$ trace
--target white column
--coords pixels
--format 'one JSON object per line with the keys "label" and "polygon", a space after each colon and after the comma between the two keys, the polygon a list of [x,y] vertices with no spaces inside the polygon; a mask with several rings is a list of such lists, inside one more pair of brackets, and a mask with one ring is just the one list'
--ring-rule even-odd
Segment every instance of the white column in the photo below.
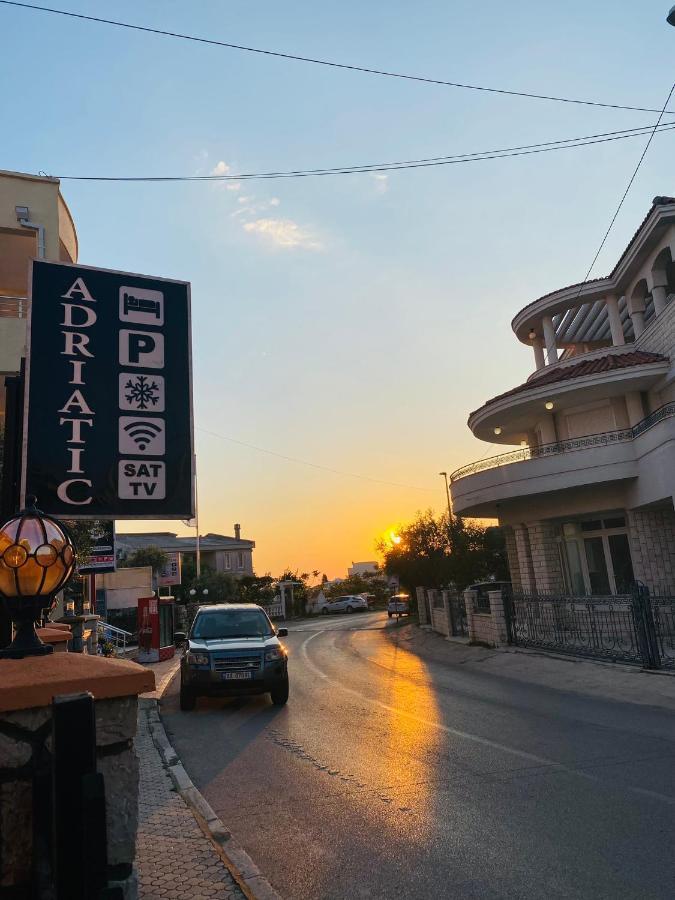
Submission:
{"label": "white column", "polygon": [[655,285],[652,290],[652,294],[654,306],[654,312],[656,316],[660,315],[666,308],[667,289],[665,285]]}
{"label": "white column", "polygon": [[633,325],[634,334],[636,339],[643,333],[645,329],[644,310],[634,310],[631,314],[631,318]]}
{"label": "white column", "polygon": [[540,338],[535,338],[532,345],[534,351],[535,363],[537,371],[545,367],[545,361],[543,343]]}
{"label": "white column", "polygon": [[638,391],[632,391],[626,393],[625,397],[629,424],[633,427],[645,418],[645,413],[641,395]]}
{"label": "white column", "polygon": [[546,414],[539,424],[540,428],[542,444],[552,444],[557,443],[557,436],[553,414]]}
{"label": "white column", "polygon": [[620,346],[625,344],[625,338],[622,327],[617,298],[613,295],[610,295],[605,298],[605,303],[607,308],[613,346]]}
{"label": "white column", "polygon": [[558,356],[556,344],[555,331],[553,324],[552,317],[546,315],[542,320],[542,324],[548,359],[548,364],[550,365],[558,361]]}

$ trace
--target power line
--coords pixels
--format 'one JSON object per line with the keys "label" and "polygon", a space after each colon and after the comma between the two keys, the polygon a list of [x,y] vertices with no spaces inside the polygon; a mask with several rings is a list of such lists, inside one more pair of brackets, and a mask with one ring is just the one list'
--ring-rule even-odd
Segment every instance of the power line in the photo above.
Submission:
{"label": "power line", "polygon": [[577,299],[581,293],[584,284],[588,279],[613,227],[623,205],[650,147],[672,95],[675,90],[675,82],[671,87],[658,119],[653,128],[642,153],[626,187],[599,246],[582,282],[580,284]]}
{"label": "power line", "polygon": [[[3,5],[59,15],[71,18],[152,34],[261,55],[361,73],[474,91],[541,100],[621,110],[648,112],[658,112],[657,109],[632,106],[529,92],[525,92],[470,84],[373,68],[259,48],[145,26],[77,13],[70,11],[10,0],[0,0]],[[675,111],[667,111],[674,116]]]}
{"label": "power line", "polygon": [[311,169],[218,175],[172,176],[149,176],[53,175],[61,180],[99,182],[144,182],[148,183],[179,182],[208,182],[266,180],[375,173],[460,164],[521,156],[587,146],[641,136],[650,132],[654,133],[675,129],[675,124],[657,124],[657,126],[648,126],[575,138],[564,139],[498,150],[480,151],[456,155],[386,163]]}
{"label": "power line", "polygon": [[338,475],[389,486],[419,491],[430,492],[435,489],[394,482],[337,469],[280,453],[276,451],[255,445],[197,426],[197,430],[214,437],[268,455],[290,462]]}

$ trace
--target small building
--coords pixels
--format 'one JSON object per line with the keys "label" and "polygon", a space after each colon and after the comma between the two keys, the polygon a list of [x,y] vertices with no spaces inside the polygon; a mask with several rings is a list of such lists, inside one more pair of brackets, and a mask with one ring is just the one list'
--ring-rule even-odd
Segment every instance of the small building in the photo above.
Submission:
{"label": "small building", "polygon": [[377,561],[365,561],[363,562],[352,562],[352,565],[348,569],[348,577],[359,576],[372,576],[380,573],[379,570],[379,565]]}
{"label": "small building", "polygon": [[[201,566],[217,572],[240,578],[254,575],[252,556],[256,541],[241,538],[241,526],[237,522],[234,526],[234,536],[228,536],[212,533],[200,536],[199,543]],[[179,537],[173,532],[145,532],[141,533],[116,533],[117,555],[126,556],[137,550],[155,546],[166,552],[179,552],[183,561],[187,558],[196,559],[196,537]]]}
{"label": "small building", "polygon": [[[473,435],[487,443],[504,444],[506,452],[462,467],[450,476],[454,511],[464,516],[496,518],[504,527],[513,588],[537,594],[607,595],[629,592],[637,581],[653,591],[674,590],[675,575],[675,197],[657,197],[609,275],[560,288],[527,304],[511,322],[516,338],[533,349],[535,369],[525,382],[492,398],[468,417]],[[498,365],[498,349],[492,347],[490,359]]]}

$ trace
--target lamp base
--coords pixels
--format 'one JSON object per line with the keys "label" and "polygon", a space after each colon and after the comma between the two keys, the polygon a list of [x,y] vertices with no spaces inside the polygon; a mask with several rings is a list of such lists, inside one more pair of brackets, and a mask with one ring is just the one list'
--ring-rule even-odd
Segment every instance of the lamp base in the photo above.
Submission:
{"label": "lamp base", "polygon": [[10,645],[0,651],[0,659],[20,659],[29,656],[39,656],[51,654],[54,649],[52,645],[44,644],[37,635],[33,621],[20,620],[15,623],[16,627],[16,631],[14,639]]}

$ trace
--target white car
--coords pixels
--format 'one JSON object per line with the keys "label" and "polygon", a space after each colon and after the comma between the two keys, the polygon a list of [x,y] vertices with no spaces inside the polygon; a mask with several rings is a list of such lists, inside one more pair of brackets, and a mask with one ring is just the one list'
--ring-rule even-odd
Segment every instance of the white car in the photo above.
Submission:
{"label": "white car", "polygon": [[409,615],[410,613],[409,603],[410,599],[409,595],[403,594],[399,594],[392,596],[388,602],[387,610],[389,619],[394,615],[398,616],[405,615]]}
{"label": "white car", "polygon": [[331,600],[327,600],[321,611],[323,615],[342,612],[351,613],[357,611],[368,611],[368,600],[358,595],[346,595],[335,598]]}

